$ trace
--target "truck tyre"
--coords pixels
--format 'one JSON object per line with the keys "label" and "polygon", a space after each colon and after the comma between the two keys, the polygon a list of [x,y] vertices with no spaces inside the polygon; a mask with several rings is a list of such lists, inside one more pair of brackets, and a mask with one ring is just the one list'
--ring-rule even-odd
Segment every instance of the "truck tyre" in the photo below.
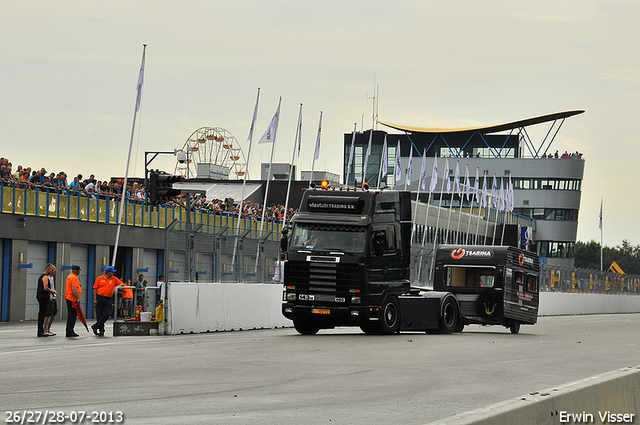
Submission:
{"label": "truck tyre", "polygon": [[517,320],[512,320],[510,324],[510,332],[513,334],[518,334],[520,329],[520,322],[516,321]]}
{"label": "truck tyre", "polygon": [[400,316],[399,305],[396,297],[391,295],[384,298],[380,311],[379,324],[381,334],[390,335],[398,332],[400,323]]}
{"label": "truck tyre", "polygon": [[303,335],[314,335],[320,330],[319,326],[310,322],[298,321],[294,321],[294,327],[298,333],[299,333]]}
{"label": "truck tyre", "polygon": [[445,334],[450,334],[454,332],[458,326],[459,317],[458,308],[455,298],[450,296],[445,298],[442,305],[439,330]]}

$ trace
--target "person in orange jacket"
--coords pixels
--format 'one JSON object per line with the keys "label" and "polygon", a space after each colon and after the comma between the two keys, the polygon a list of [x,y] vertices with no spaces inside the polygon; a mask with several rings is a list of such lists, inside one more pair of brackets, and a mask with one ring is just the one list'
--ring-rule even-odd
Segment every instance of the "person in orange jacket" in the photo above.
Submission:
{"label": "person in orange jacket", "polygon": [[105,330],[104,325],[111,315],[113,304],[113,296],[117,286],[123,286],[124,284],[120,279],[114,276],[115,268],[111,266],[107,266],[104,271],[104,274],[96,279],[93,288],[93,302],[95,307],[97,322],[91,326],[93,331],[96,336],[104,336]]}

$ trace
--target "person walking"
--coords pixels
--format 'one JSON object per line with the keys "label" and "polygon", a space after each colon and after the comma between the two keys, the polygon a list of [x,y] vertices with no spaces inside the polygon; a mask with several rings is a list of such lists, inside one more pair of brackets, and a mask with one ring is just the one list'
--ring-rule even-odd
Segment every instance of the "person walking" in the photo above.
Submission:
{"label": "person walking", "polygon": [[56,269],[54,264],[46,263],[44,272],[38,279],[36,294],[36,298],[39,304],[38,321],[37,337],[45,337],[49,336],[45,331],[44,325],[48,310],[50,298],[52,293],[55,293],[55,289],[52,289],[49,285],[50,276],[54,274]]}
{"label": "person walking", "polygon": [[68,313],[66,325],[66,337],[80,337],[74,330],[77,317],[77,312],[73,305],[74,301],[80,304],[81,300],[82,289],[78,277],[80,273],[81,269],[78,265],[73,265],[71,274],[67,278],[65,284],[65,299],[67,306]]}
{"label": "person walking", "polygon": [[280,254],[280,258],[279,260],[275,262],[275,269],[274,276],[272,279],[272,283],[281,284],[285,283],[284,282],[284,269],[286,260],[286,256],[285,252]]}
{"label": "person walking", "polygon": [[93,331],[96,336],[104,336],[105,330],[104,325],[111,316],[113,304],[113,296],[117,286],[123,286],[124,284],[120,279],[114,276],[116,270],[113,266],[109,266],[104,269],[104,274],[96,279],[93,288],[93,302],[95,307],[97,322],[91,326]]}

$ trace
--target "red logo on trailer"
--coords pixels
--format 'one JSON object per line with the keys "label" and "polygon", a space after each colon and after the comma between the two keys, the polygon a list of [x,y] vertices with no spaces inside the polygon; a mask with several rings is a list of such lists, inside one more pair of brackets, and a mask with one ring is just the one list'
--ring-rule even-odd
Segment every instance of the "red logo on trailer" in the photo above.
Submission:
{"label": "red logo on trailer", "polygon": [[525,257],[524,258],[524,254],[522,251],[519,256],[518,261],[520,266],[523,266]]}
{"label": "red logo on trailer", "polygon": [[451,257],[456,260],[460,259],[465,255],[465,251],[463,248],[459,248],[451,252]]}

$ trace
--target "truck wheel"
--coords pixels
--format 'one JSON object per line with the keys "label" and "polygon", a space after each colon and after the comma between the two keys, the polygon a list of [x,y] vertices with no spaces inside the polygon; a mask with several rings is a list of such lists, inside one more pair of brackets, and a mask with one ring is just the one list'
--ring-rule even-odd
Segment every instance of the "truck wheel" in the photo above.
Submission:
{"label": "truck wheel", "polygon": [[320,330],[319,326],[310,322],[298,321],[294,321],[294,327],[298,333],[299,333],[303,335],[314,335]]}
{"label": "truck wheel", "polygon": [[452,297],[447,297],[443,302],[442,309],[442,313],[440,319],[440,331],[445,334],[451,334],[458,326],[458,321],[459,317],[457,304]]}
{"label": "truck wheel", "polygon": [[513,320],[510,324],[510,332],[513,334],[518,334],[520,329],[520,322]]}
{"label": "truck wheel", "polygon": [[399,309],[399,305],[396,297],[390,295],[384,299],[380,313],[379,323],[381,334],[390,335],[398,332],[400,322]]}

